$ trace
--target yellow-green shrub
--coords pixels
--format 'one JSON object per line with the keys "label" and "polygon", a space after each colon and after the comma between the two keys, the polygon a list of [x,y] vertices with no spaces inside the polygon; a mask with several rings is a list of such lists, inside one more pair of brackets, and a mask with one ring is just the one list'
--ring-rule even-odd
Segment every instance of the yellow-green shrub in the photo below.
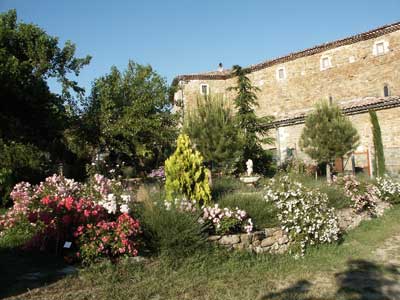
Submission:
{"label": "yellow-green shrub", "polygon": [[208,204],[211,199],[211,192],[209,184],[209,171],[203,165],[203,158],[200,152],[192,149],[189,137],[184,134],[178,136],[177,144],[177,148],[173,155],[166,160],[165,165],[166,184],[165,185],[167,200],[171,201],[178,196],[183,196],[190,200],[195,200],[200,205]]}

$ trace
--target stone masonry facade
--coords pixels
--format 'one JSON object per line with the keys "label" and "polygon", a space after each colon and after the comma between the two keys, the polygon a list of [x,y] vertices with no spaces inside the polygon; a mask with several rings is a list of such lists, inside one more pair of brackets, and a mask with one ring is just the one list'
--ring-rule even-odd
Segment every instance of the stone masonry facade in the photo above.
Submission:
{"label": "stone masonry facade", "polygon": [[[365,153],[368,149],[370,157],[374,150],[368,110],[376,110],[380,122],[386,159],[389,170],[398,173],[400,169],[400,22],[382,27],[344,39],[328,43],[247,67],[250,72],[248,75],[254,85],[260,88],[258,95],[259,107],[255,110],[259,116],[272,115],[276,119],[271,126],[271,133],[275,139],[275,145],[266,146],[276,149],[278,158],[283,162],[289,149],[299,157],[309,159],[299,150],[299,139],[304,123],[304,116],[312,110],[316,102],[323,100],[337,103],[350,118],[357,129],[361,138],[360,153]],[[178,87],[174,97],[175,102],[183,102],[183,111],[195,109],[197,98],[202,94],[220,95],[231,103],[235,94],[227,89],[237,83],[230,70],[220,70],[213,72],[177,76],[172,83]],[[359,155],[359,164],[364,166],[369,158]]]}

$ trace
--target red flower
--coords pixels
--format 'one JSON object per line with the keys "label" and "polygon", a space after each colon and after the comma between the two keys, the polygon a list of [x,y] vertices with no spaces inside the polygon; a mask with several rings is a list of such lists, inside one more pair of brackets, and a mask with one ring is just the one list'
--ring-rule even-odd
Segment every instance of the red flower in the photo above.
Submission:
{"label": "red flower", "polygon": [[68,197],[66,198],[65,199],[65,206],[69,212],[71,210],[74,202],[74,199],[72,197]]}

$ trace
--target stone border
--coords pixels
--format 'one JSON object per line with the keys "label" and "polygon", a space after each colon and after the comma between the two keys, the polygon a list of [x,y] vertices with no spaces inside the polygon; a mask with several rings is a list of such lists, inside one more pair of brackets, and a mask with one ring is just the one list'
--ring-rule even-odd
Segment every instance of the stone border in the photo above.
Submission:
{"label": "stone border", "polygon": [[[265,228],[265,230],[253,232],[249,234],[244,233],[225,235],[212,235],[208,237],[209,241],[225,247],[230,250],[246,250],[250,252],[261,253],[283,254],[288,251],[291,243],[287,233],[279,227],[273,228]],[[367,212],[355,213],[352,208],[346,208],[337,210],[338,221],[340,229],[344,232],[356,228],[362,221],[372,219],[371,215]],[[377,203],[377,215],[378,217],[383,215],[384,211],[391,207],[389,203],[381,201]]]}

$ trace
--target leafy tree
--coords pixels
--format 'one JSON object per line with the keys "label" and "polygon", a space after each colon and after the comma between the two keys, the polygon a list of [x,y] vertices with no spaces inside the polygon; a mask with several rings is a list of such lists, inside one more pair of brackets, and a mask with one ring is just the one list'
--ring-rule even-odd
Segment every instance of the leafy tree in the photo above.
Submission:
{"label": "leafy tree", "polygon": [[177,147],[175,151],[165,162],[165,170],[166,180],[165,187],[167,200],[172,201],[177,196],[183,196],[187,199],[196,201],[199,206],[209,204],[211,197],[211,190],[209,184],[209,172],[203,165],[203,158],[200,152],[192,149],[189,136],[182,134],[177,138]]}
{"label": "leafy tree", "polygon": [[84,120],[84,129],[86,133],[86,138],[90,145],[93,153],[108,153],[106,160],[111,166],[124,162],[138,171],[147,171],[153,168],[164,160],[168,153],[171,143],[175,140],[176,134],[177,117],[169,111],[170,106],[168,90],[165,80],[161,77],[149,66],[143,66],[129,61],[127,69],[123,72],[119,71],[116,67],[112,67],[110,73],[95,80],[93,85],[91,94],[85,107]]}
{"label": "leafy tree", "polygon": [[210,96],[206,98],[202,97],[198,97],[196,109],[188,113],[185,119],[185,123],[184,132],[186,132],[204,157],[206,162],[208,162],[212,169],[228,171],[231,171],[237,162],[238,157],[242,157],[243,139],[236,126],[234,114],[231,109],[220,96]]}
{"label": "leafy tree", "polygon": [[234,99],[234,104],[237,111],[236,117],[239,128],[241,129],[244,136],[244,144],[242,157],[239,161],[239,170],[244,171],[245,163],[248,159],[253,159],[254,169],[255,171],[264,174],[268,172],[272,158],[270,153],[262,148],[262,144],[271,144],[273,140],[268,135],[269,125],[272,120],[271,116],[257,117],[255,113],[255,109],[258,105],[256,92],[257,93],[260,89],[252,85],[250,80],[247,76],[249,69],[244,69],[237,65],[233,66],[233,73],[237,78],[237,86],[229,88],[237,93],[236,97]]}
{"label": "leafy tree", "polygon": [[385,164],[385,160],[382,140],[380,127],[377,115],[375,111],[369,111],[372,126],[373,140],[375,153],[374,158],[374,172],[375,172],[377,176],[382,176],[384,175],[386,171]]}
{"label": "leafy tree", "polygon": [[330,105],[325,102],[316,105],[316,109],[305,118],[305,125],[300,140],[300,147],[313,159],[320,163],[326,163],[327,173],[327,180],[331,181],[331,164],[335,158],[342,157],[347,153],[354,150],[358,145],[359,137],[357,131],[353,126],[350,120],[343,115],[339,107],[335,105]]}
{"label": "leafy tree", "polygon": [[[77,102],[73,96],[81,97],[84,91],[74,80],[70,79],[70,75],[77,76],[83,66],[89,63],[91,57],[75,58],[75,45],[68,41],[63,47],[59,47],[57,38],[49,35],[42,29],[35,25],[17,22],[17,15],[15,10],[11,10],[0,15],[0,141],[3,158],[0,162],[0,169],[5,168],[11,170],[11,184],[20,180],[38,181],[47,171],[43,164],[44,161],[60,162],[65,161],[67,155],[71,155],[64,137],[65,130],[74,122],[77,109]],[[61,96],[50,92],[47,82],[48,79],[56,80],[61,84],[62,90]],[[36,174],[33,178],[29,178],[29,174]],[[5,153],[15,153],[14,157]]]}

